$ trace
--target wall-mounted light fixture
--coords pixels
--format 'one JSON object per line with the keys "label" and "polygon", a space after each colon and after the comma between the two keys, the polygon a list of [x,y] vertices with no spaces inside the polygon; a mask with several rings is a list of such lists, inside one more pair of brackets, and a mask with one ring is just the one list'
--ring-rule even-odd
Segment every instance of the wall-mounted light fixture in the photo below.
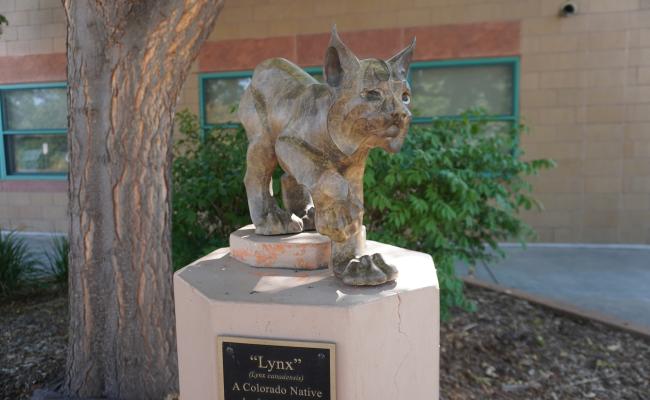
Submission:
{"label": "wall-mounted light fixture", "polygon": [[559,11],[559,16],[564,17],[568,17],[573,16],[577,14],[578,10],[577,4],[574,2],[569,1],[569,2],[564,3],[561,7]]}

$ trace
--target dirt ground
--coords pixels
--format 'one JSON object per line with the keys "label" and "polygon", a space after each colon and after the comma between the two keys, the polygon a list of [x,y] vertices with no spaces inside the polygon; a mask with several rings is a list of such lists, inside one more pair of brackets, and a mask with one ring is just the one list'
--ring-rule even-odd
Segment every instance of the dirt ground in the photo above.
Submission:
{"label": "dirt ground", "polygon": [[[483,289],[468,288],[466,295],[479,306],[477,313],[459,313],[441,328],[441,400],[501,399],[556,399],[650,400],[650,339],[632,335],[597,323],[568,317],[515,298]],[[62,295],[47,295],[42,297],[4,302],[0,307],[0,399],[27,399],[34,389],[50,385],[61,378],[64,366],[67,322],[67,301]]]}
{"label": "dirt ground", "polygon": [[650,338],[643,338],[594,322],[572,318],[506,295],[483,289],[470,288],[466,295],[478,305],[477,313],[461,313],[441,327],[441,397],[445,400],[496,399],[556,399],[650,400]]}
{"label": "dirt ground", "polygon": [[7,400],[28,399],[34,390],[62,376],[66,354],[67,326],[67,298],[60,294],[49,294],[36,297],[19,299],[7,302],[2,302],[0,306],[0,399]]}

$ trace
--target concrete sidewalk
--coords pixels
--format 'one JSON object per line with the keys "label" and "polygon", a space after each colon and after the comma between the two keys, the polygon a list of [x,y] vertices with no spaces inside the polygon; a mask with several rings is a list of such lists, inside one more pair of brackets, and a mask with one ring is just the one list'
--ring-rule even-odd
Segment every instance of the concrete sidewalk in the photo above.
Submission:
{"label": "concrete sidewalk", "polygon": [[[519,290],[543,298],[571,305],[578,309],[601,314],[632,323],[650,329],[650,245],[593,245],[531,244],[525,249],[518,245],[507,244],[503,246],[507,254],[506,259],[489,265],[489,270],[480,264],[476,266],[473,276],[477,280]],[[468,275],[469,267],[457,264],[457,274],[462,277]]]}

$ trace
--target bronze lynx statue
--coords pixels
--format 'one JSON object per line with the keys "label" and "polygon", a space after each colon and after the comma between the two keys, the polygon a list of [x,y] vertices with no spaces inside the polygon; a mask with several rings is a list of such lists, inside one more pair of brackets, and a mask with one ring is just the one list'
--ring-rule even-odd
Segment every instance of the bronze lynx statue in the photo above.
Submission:
{"label": "bronze lynx statue", "polygon": [[[325,83],[320,83],[291,62],[281,58],[269,59],[256,67],[252,80],[241,100],[238,113],[249,140],[245,181],[251,218],[258,234],[269,235],[288,234],[315,229],[332,240],[332,256],[330,265],[335,275],[348,285],[376,285],[397,279],[396,267],[386,263],[380,254],[365,255],[365,231],[363,227],[363,177],[366,159],[371,148],[379,147],[393,153],[399,151],[407,133],[411,117],[408,107],[410,100],[410,88],[406,78],[415,42],[387,61],[376,59],[360,60],[342,43],[334,27],[326,53],[323,72]],[[281,180],[285,210],[279,207],[274,199],[271,187],[272,174],[278,163],[285,172]]]}

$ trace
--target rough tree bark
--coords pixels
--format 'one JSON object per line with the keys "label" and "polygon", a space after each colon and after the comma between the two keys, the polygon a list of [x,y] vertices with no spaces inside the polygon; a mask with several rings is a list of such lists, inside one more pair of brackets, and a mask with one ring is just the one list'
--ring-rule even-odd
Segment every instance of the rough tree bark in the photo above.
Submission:
{"label": "rough tree bark", "polygon": [[167,394],[177,391],[177,362],[172,287],[171,247],[170,178],[173,120],[178,94],[200,47],[212,30],[224,0],[63,0],[68,23],[69,148],[70,152],[69,194],[70,198],[70,310],[69,345],[64,390],[68,396],[128,399],[164,399]]}

